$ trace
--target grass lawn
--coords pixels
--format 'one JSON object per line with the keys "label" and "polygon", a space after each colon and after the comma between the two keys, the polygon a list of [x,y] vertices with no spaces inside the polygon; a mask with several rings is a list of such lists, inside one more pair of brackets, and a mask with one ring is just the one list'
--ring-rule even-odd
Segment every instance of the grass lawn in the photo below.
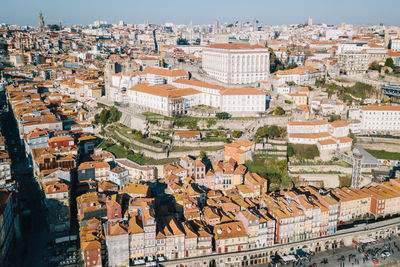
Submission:
{"label": "grass lawn", "polygon": [[128,154],[126,150],[121,146],[114,144],[106,148],[105,143],[104,141],[104,143],[101,147],[108,151],[112,153],[117,157],[115,158],[127,158],[141,165],[162,165],[171,163],[179,161],[179,158],[169,158],[157,160],[152,158],[139,156],[138,154]]}
{"label": "grass lawn", "polygon": [[382,150],[371,150],[367,149],[366,151],[378,159],[383,159],[396,160],[400,160],[400,153],[398,152],[390,152]]}
{"label": "grass lawn", "polygon": [[127,157],[127,153],[125,149],[121,146],[114,144],[104,149],[112,153],[118,158],[125,158]]}
{"label": "grass lawn", "polygon": [[288,177],[287,172],[287,165],[286,160],[277,160],[271,157],[269,158],[262,158],[255,156],[252,161],[247,161],[245,164],[249,171],[257,173],[261,176],[269,179],[270,185],[269,191],[273,191],[286,188],[291,188],[293,184],[292,185],[292,180]]}
{"label": "grass lawn", "polygon": [[146,158],[146,164],[149,165],[163,165],[172,163],[177,162],[181,159],[178,158],[169,158],[157,160],[157,159],[150,158]]}
{"label": "grass lawn", "polygon": [[222,141],[223,143],[226,139],[226,137],[210,136],[212,137],[206,137],[201,140],[201,142],[217,142]]}

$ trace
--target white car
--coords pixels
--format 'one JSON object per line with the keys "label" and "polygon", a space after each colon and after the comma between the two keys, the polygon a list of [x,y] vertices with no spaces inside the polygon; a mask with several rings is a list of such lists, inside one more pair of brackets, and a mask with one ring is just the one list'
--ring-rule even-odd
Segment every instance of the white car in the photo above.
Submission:
{"label": "white car", "polygon": [[381,257],[389,257],[391,255],[389,251],[387,250],[385,250],[381,252]]}

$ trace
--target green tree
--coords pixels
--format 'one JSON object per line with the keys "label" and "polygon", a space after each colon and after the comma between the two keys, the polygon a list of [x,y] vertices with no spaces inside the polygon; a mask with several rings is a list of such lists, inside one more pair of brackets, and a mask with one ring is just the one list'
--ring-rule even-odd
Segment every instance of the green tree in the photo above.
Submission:
{"label": "green tree", "polygon": [[266,137],[267,135],[267,131],[266,127],[262,127],[258,128],[258,129],[256,133],[257,136],[262,137]]}
{"label": "green tree", "polygon": [[294,151],[293,147],[289,144],[288,143],[287,149],[287,153],[288,157],[292,157],[294,155]]}
{"label": "green tree", "polygon": [[286,68],[287,70],[296,68],[299,66],[295,63],[293,63],[289,64]]}
{"label": "green tree", "polygon": [[[273,73],[279,70],[283,70],[284,69],[284,65],[277,57],[272,48],[268,48],[270,53],[270,73]],[[267,43],[266,42],[266,47],[268,47]]]}
{"label": "green tree", "polygon": [[189,45],[189,42],[186,40],[188,39],[180,38],[177,40],[177,45]]}
{"label": "green tree", "polygon": [[227,136],[226,132],[222,131],[219,131],[219,136],[222,137],[226,137]]}
{"label": "green tree", "polygon": [[48,26],[51,32],[52,31],[60,31],[60,26],[56,24],[49,24]]}
{"label": "green tree", "polygon": [[285,114],[285,110],[281,107],[279,106],[277,107],[276,107],[274,111],[274,115],[280,115],[278,116],[283,115]]}
{"label": "green tree", "polygon": [[233,131],[232,136],[235,138],[240,138],[242,136],[242,132],[238,130],[234,130],[236,131]]}
{"label": "green tree", "polygon": [[207,127],[209,128],[217,123],[216,119],[208,119],[207,122]]}
{"label": "green tree", "polygon": [[390,58],[387,58],[385,62],[385,66],[387,66],[393,69],[395,68],[394,62],[392,58],[388,57]]}
{"label": "green tree", "polygon": [[273,126],[268,127],[267,131],[266,131],[268,136],[271,137],[275,138],[280,136],[281,135],[281,131],[279,127],[275,125],[271,125]]}
{"label": "green tree", "polygon": [[218,112],[220,113],[216,113],[216,118],[222,120],[224,120],[229,119],[230,115],[228,113],[224,112]]}
{"label": "green tree", "polygon": [[112,122],[117,122],[121,118],[122,114],[118,109],[113,106],[111,108],[110,106],[109,113],[109,120],[112,124]]}
{"label": "green tree", "polygon": [[110,111],[106,109],[103,109],[100,113],[99,117],[99,121],[102,125],[106,125],[108,121],[110,115]]}
{"label": "green tree", "polygon": [[336,120],[341,120],[341,116],[337,114],[333,114],[329,116],[328,121],[329,122],[338,121]]}
{"label": "green tree", "polygon": [[318,77],[315,81],[315,86],[319,87],[323,87],[326,83],[326,79],[324,78],[318,79]]}
{"label": "green tree", "polygon": [[218,130],[213,130],[212,132],[213,136],[218,136],[219,134]]}
{"label": "green tree", "polygon": [[205,159],[207,157],[205,152],[202,150],[201,150],[199,154],[199,156],[201,159]]}
{"label": "green tree", "polygon": [[376,70],[380,71],[381,67],[377,61],[374,61],[370,64],[369,69],[372,70]]}
{"label": "green tree", "polygon": [[289,86],[294,86],[297,84],[293,81],[289,81],[285,83]]}

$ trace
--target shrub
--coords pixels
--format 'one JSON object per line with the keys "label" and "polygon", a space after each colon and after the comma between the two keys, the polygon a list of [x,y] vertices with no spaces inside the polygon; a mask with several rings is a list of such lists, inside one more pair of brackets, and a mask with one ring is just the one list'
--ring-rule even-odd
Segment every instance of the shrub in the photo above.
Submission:
{"label": "shrub", "polygon": [[218,112],[220,113],[216,113],[216,118],[222,120],[224,120],[229,119],[230,115],[228,113],[224,112]]}
{"label": "shrub", "polygon": [[233,130],[232,136],[235,138],[240,138],[242,136],[242,132],[237,130],[235,130],[234,132]]}
{"label": "shrub", "polygon": [[274,111],[274,115],[280,115],[278,116],[283,115],[285,114],[285,110],[281,107],[279,106],[277,107],[276,107]]}

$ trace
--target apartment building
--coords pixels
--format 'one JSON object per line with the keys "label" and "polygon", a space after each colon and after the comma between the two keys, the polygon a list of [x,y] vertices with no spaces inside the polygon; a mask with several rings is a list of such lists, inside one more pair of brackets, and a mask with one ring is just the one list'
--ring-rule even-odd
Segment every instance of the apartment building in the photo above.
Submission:
{"label": "apartment building", "polygon": [[225,154],[224,158],[226,161],[232,158],[233,159],[239,164],[244,164],[246,160],[251,160],[255,147],[255,142],[246,140],[241,140],[225,145]]}
{"label": "apartment building", "polygon": [[43,189],[45,197],[45,204],[49,211],[48,221],[50,228],[50,232],[67,232],[70,228],[70,208],[69,189],[69,185],[61,181],[50,181],[42,184]]}
{"label": "apartment building", "polygon": [[106,222],[104,226],[106,243],[108,254],[108,265],[113,267],[124,266],[129,266],[129,255],[130,257],[129,248],[130,243],[129,240],[128,225],[124,222]]}
{"label": "apartment building", "polygon": [[14,208],[14,194],[10,191],[6,189],[0,189],[0,214],[1,218],[0,223],[0,237],[1,235],[0,244],[0,263],[5,266],[7,263],[6,259],[10,249],[11,245],[15,238],[19,226],[15,219]]}
{"label": "apartment building", "polygon": [[0,150],[0,185],[4,185],[11,181],[11,158],[10,158],[7,150]]}
{"label": "apartment building", "polygon": [[131,177],[132,182],[149,181],[147,182],[155,181],[158,177],[157,173],[157,169],[153,166],[149,165],[140,165],[128,159],[124,158],[119,158],[115,160],[118,165],[126,169]]}
{"label": "apartment building", "polygon": [[331,191],[331,195],[337,199],[340,203],[339,214],[338,219],[342,222],[348,222],[354,220],[359,219],[366,215],[370,212],[371,200],[371,196],[362,191],[352,188],[345,187],[341,188],[335,189]]}
{"label": "apartment building", "polygon": [[88,162],[84,162],[79,165],[78,170],[78,179],[80,182],[90,180],[95,180],[99,182],[103,181],[107,181],[109,180],[109,176],[110,166],[107,162],[99,161],[92,161]]}
{"label": "apartment building", "polygon": [[368,46],[366,43],[343,43],[338,45],[338,61],[340,73],[346,75],[358,75],[363,74],[367,71],[368,67],[369,60],[369,56],[366,50]]}
{"label": "apartment building", "polygon": [[315,80],[315,78],[319,77],[322,73],[314,68],[312,67],[300,66],[293,69],[285,70],[280,70],[276,72],[276,76],[275,77],[279,78],[278,80],[280,84],[286,83],[294,83],[297,85],[305,85],[313,83]]}
{"label": "apartment building", "polygon": [[244,226],[242,222],[238,221],[231,221],[233,222],[220,223],[214,227],[214,232],[215,246],[217,253],[222,253],[235,252],[244,250],[248,249],[248,235]]}
{"label": "apartment building", "polygon": [[319,150],[328,152],[332,151],[336,149],[344,150],[350,150],[352,143],[352,139],[348,137],[350,127],[350,123],[343,121],[336,121],[329,123],[324,120],[320,121],[288,122],[287,127],[288,134],[288,138],[290,143],[299,144],[316,144]]}

